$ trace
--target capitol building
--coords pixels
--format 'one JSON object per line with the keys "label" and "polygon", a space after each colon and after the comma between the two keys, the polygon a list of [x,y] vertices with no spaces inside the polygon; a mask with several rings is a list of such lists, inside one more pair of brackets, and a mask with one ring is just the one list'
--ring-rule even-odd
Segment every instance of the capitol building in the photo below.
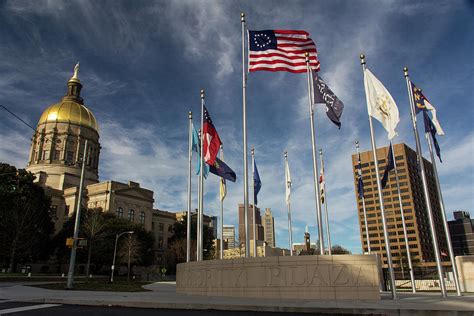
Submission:
{"label": "capitol building", "polygon": [[155,238],[156,263],[160,264],[164,253],[167,247],[168,238],[172,236],[174,223],[182,218],[184,212],[176,213],[153,209],[154,199],[154,192],[150,190],[140,187],[139,183],[131,181],[124,183],[113,181],[99,181],[99,175],[98,171],[101,151],[99,125],[93,113],[85,104],[81,94],[83,86],[78,76],[79,64],[77,64],[73,75],[67,83],[67,92],[58,103],[53,104],[46,108],[41,115],[31,142],[31,146],[26,170],[34,174],[37,181],[51,198],[51,209],[56,232],[60,231],[65,222],[73,215],[77,207],[82,162],[84,155],[84,146],[87,139],[87,150],[85,162],[84,189],[83,194],[82,207],[93,208],[99,208],[104,212],[114,212],[116,216],[141,225],[148,231],[153,231]]}

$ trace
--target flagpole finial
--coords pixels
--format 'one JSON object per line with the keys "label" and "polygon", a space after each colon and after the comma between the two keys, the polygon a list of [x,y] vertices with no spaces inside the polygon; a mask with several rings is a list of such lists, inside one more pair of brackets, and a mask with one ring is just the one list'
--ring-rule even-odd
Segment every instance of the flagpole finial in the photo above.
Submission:
{"label": "flagpole finial", "polygon": [[364,54],[360,54],[361,63],[362,65],[366,64],[365,59],[365,55]]}
{"label": "flagpole finial", "polygon": [[406,67],[403,68],[404,74],[405,75],[403,76],[408,77],[408,68]]}
{"label": "flagpole finial", "polygon": [[322,149],[319,149],[319,153],[321,157],[323,153]]}
{"label": "flagpole finial", "polygon": [[357,150],[359,147],[359,141],[357,140],[356,139],[355,143]]}
{"label": "flagpole finial", "polygon": [[287,158],[287,151],[284,152],[284,157]]}
{"label": "flagpole finial", "polygon": [[201,97],[201,99],[204,99],[204,95],[205,93],[204,89],[201,89],[200,93]]}
{"label": "flagpole finial", "polygon": [[188,113],[188,118],[191,119],[192,119],[192,113],[190,110]]}
{"label": "flagpole finial", "polygon": [[309,53],[307,52],[305,52],[305,55],[306,63],[309,63]]}
{"label": "flagpole finial", "polygon": [[253,156],[255,151],[253,147],[251,149],[251,156],[252,154]]}
{"label": "flagpole finial", "polygon": [[242,11],[240,15],[241,17],[241,22],[245,22],[245,13],[243,12]]}

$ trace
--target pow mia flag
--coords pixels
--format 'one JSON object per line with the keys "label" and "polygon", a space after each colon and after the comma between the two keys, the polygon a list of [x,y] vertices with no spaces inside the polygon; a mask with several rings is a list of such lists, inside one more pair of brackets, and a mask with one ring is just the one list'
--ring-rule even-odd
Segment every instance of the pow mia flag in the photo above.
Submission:
{"label": "pow mia flag", "polygon": [[341,126],[340,118],[341,118],[344,107],[344,103],[337,98],[337,97],[322,79],[322,78],[313,71],[313,75],[314,103],[315,104],[321,103],[326,104],[326,113],[329,119],[340,128]]}

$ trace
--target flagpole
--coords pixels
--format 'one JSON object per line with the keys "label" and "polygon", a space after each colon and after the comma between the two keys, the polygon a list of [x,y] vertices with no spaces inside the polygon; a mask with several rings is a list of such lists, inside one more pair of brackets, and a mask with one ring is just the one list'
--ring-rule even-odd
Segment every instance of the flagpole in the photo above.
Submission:
{"label": "flagpole", "polygon": [[192,112],[190,111],[188,112],[189,124],[189,134],[188,157],[188,190],[187,195],[188,193],[187,210],[187,234],[186,232],[187,239],[186,262],[191,262],[190,256],[191,248],[191,187],[192,183],[191,177],[192,177],[191,173],[192,165],[192,139],[193,135],[192,126]]}
{"label": "flagpole", "polygon": [[247,148],[246,107],[246,81],[245,54],[245,15],[242,11],[241,16],[242,40],[242,91],[243,101],[242,105],[243,117],[243,149],[244,171],[244,211],[245,233],[245,256],[250,257],[249,227],[248,212],[248,167]]}
{"label": "flagpole", "polygon": [[[390,243],[387,227],[386,221],[385,212],[383,201],[383,195],[380,181],[379,168],[376,150],[376,144],[374,134],[372,119],[370,114],[368,116],[369,120],[369,124],[371,137],[372,148],[374,160],[374,164],[376,176],[377,186],[379,197],[379,201],[381,213],[383,227],[385,246],[390,277],[391,289],[392,298],[395,299],[397,298],[395,279],[391,254]],[[361,63],[364,76],[365,76],[366,67],[365,56],[360,54]]]}
{"label": "flagpole", "polygon": [[315,192],[316,214],[318,229],[319,246],[320,250],[320,255],[324,255],[324,242],[323,231],[321,206],[320,195],[320,191],[318,177],[318,168],[316,158],[316,145],[315,138],[314,117],[314,113],[312,105],[311,84],[311,73],[309,61],[309,53],[307,52],[305,53],[307,69],[308,89],[309,110],[310,116],[311,133],[312,149],[313,168],[314,188]]}
{"label": "flagpole", "polygon": [[253,246],[254,257],[257,257],[257,252],[256,225],[256,209],[255,188],[255,173],[254,175],[255,170],[254,149],[253,147],[251,150],[251,155],[252,175],[252,186],[254,194],[253,195],[253,211],[252,215],[253,219],[252,218],[253,224],[253,235],[254,239]]}
{"label": "flagpole", "polygon": [[[401,216],[403,230],[407,255],[407,259],[409,266],[410,277],[412,285],[412,292],[416,294],[416,287],[413,268],[412,263],[410,250],[408,241],[408,237],[403,206],[401,192],[399,183],[399,179],[396,160],[394,151],[392,143],[390,143],[391,150],[392,154],[392,161],[393,159],[395,173],[397,190],[398,194],[399,204]],[[400,258],[400,265],[403,269],[403,263]]]}
{"label": "flagpole", "polygon": [[456,288],[457,296],[462,296],[458,276],[458,272],[457,267],[455,262],[455,258],[448,226],[446,216],[444,202],[442,195],[435,159],[432,146],[432,142],[429,133],[425,133],[425,135],[427,140],[431,158],[437,190],[439,198],[440,205],[443,224],[446,236],[446,240],[448,245],[448,250],[453,271],[454,279]]}
{"label": "flagpole", "polygon": [[[199,170],[199,173],[197,177],[197,182],[198,186],[197,190],[198,200],[198,206],[196,214],[196,261],[198,261],[199,246],[200,226],[200,222],[201,220],[199,215],[200,213],[199,211],[201,203],[201,183],[200,178],[201,170]],[[201,140],[201,129],[199,129],[198,131],[198,135],[199,143]]]}
{"label": "flagpole", "polygon": [[[293,250],[292,233],[292,229],[291,210],[291,205],[290,199],[288,199],[287,204],[288,224],[289,237],[289,241],[290,255],[293,256]],[[288,162],[287,153],[285,150],[284,154],[285,162],[285,179],[286,177],[286,169],[290,167],[288,167]],[[288,183],[286,183],[286,186],[288,186]]]}
{"label": "flagpole", "polygon": [[199,225],[198,229],[199,233],[198,238],[198,248],[197,261],[203,261],[203,201],[204,193],[203,195],[204,189],[204,178],[203,173],[204,175],[203,154],[204,156],[203,149],[203,142],[204,144],[203,137],[204,133],[203,129],[204,125],[204,103],[205,91],[201,90],[200,94],[201,100],[201,119],[200,152],[200,182],[201,186],[200,193],[199,217]]}
{"label": "flagpole", "polygon": [[432,209],[429,195],[428,186],[422,153],[421,145],[417,128],[416,117],[414,106],[414,102],[412,93],[411,84],[408,74],[408,68],[404,67],[403,69],[408,91],[409,100],[412,123],[416,144],[416,150],[418,158],[419,167],[421,172],[424,194],[426,207],[427,209],[432,240],[440,285],[442,297],[446,299],[447,295],[446,288],[443,273],[443,268],[441,262],[438,242],[436,232]]}
{"label": "flagpole", "polygon": [[[220,182],[220,219],[221,217],[220,226],[220,259],[223,259],[224,244],[223,235],[223,224],[224,220],[223,215],[223,204],[224,198],[223,198],[221,190],[222,190],[222,183],[223,179],[221,177]],[[224,161],[224,156],[223,147],[221,143],[220,150],[221,154],[220,155],[221,160]]]}
{"label": "flagpole", "polygon": [[[366,207],[364,194],[362,194],[363,213],[364,217],[365,230],[368,248],[368,254],[371,254],[371,250],[369,234],[368,228],[367,217]],[[360,156],[359,149],[359,143],[357,140],[355,143],[358,157]],[[361,174],[360,176],[362,176],[362,170],[360,170]]]}
{"label": "flagpole", "polygon": [[325,219],[327,232],[328,248],[328,255],[332,255],[332,248],[330,235],[329,218],[327,204],[327,194],[325,178],[324,170],[324,164],[323,153],[322,149],[320,149],[319,154],[320,154],[321,168],[324,179],[323,189],[324,195],[324,197]]}

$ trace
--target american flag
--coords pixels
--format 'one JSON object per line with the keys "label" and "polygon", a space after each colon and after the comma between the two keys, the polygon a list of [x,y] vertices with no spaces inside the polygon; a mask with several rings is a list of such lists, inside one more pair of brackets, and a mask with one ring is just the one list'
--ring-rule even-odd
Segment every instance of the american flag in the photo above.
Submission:
{"label": "american flag", "polygon": [[306,64],[305,53],[309,52],[310,66],[314,71],[319,71],[320,65],[317,55],[316,45],[310,37],[308,32],[300,30],[273,30],[249,31],[249,71],[286,71],[296,73],[303,73],[307,71]]}

